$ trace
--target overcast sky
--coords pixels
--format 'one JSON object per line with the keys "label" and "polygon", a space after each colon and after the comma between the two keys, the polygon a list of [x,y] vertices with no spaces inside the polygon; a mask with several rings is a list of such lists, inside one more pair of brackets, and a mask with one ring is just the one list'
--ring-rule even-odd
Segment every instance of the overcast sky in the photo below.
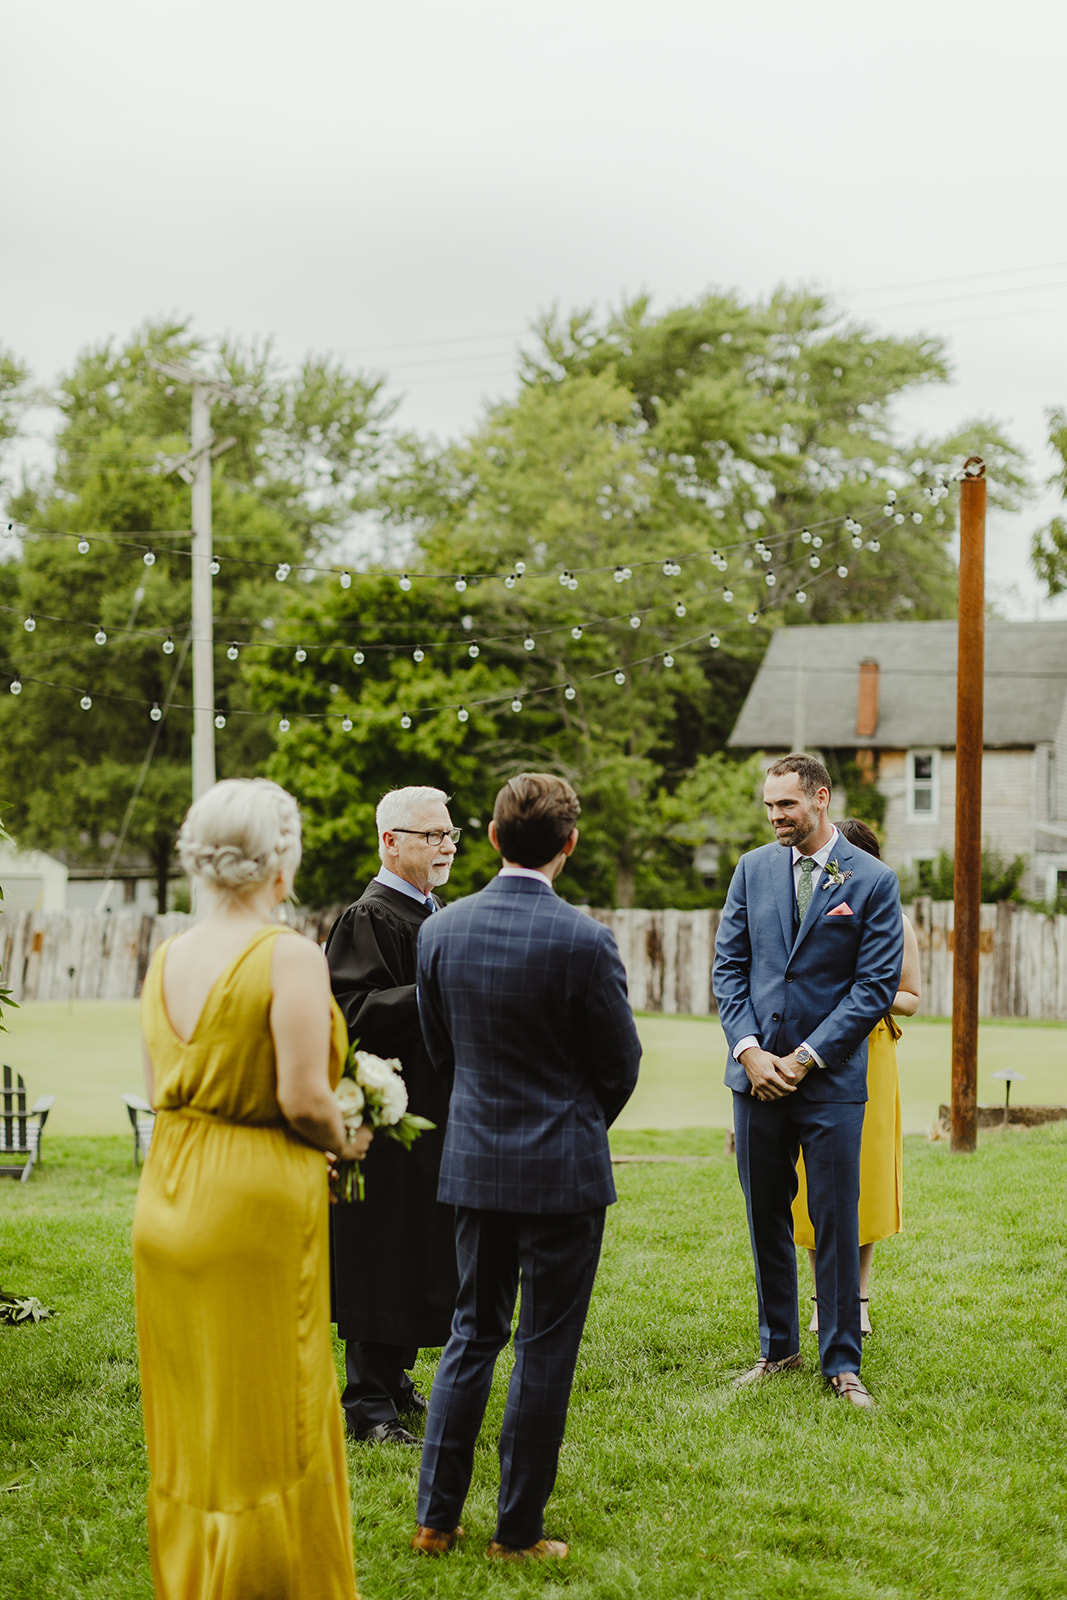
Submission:
{"label": "overcast sky", "polygon": [[[203,335],[274,336],[286,361],[315,350],[391,374],[405,423],[449,437],[471,425],[485,401],[513,391],[515,346],[536,313],[552,304],[609,306],[644,289],[661,309],[719,286],[753,297],[781,283],[822,287],[884,332],[942,332],[949,342],[956,382],[907,404],[904,423],[939,432],[978,412],[1000,418],[1046,477],[1045,407],[1067,404],[1067,265],[1062,118],[1067,11],[1044,0],[899,0],[891,7],[832,0],[728,7],[699,0],[545,0],[521,7],[483,0],[301,0],[190,0],[180,8],[139,0],[38,0],[7,12],[4,33],[0,338],[48,381],[89,343],[127,335],[148,316],[188,312]],[[1029,532],[1056,509],[1048,497],[1016,517],[991,520],[989,579],[1015,615],[1035,616],[1038,590],[1025,565]]]}

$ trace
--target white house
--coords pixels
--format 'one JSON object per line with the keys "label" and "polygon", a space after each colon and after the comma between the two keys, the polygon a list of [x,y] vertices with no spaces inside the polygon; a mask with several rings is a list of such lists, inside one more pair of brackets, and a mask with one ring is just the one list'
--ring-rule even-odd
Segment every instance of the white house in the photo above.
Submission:
{"label": "white house", "polygon": [[[900,622],[787,627],[774,634],[729,741],[734,748],[762,749],[771,758],[800,748],[820,752],[833,773],[849,765],[853,782],[873,781],[886,799],[882,853],[900,871],[954,850],[957,624],[953,622]],[[983,845],[1010,857],[1026,854],[1030,864],[1021,888],[1030,898],[1051,900],[1067,889],[1067,622],[994,622],[986,624],[986,652],[982,817]]]}
{"label": "white house", "polygon": [[68,872],[66,865],[52,856],[40,851],[19,851],[14,844],[0,841],[0,888],[4,889],[0,910],[13,911],[29,910],[47,912],[67,910]]}

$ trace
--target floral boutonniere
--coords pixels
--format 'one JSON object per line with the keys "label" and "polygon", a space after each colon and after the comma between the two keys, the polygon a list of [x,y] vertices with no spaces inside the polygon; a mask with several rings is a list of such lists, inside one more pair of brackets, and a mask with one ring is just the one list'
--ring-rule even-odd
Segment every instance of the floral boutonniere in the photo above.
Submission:
{"label": "floral boutonniere", "polygon": [[853,875],[851,870],[842,872],[836,859],[832,859],[827,862],[825,870],[826,880],[822,885],[823,889],[828,891],[834,887],[840,886]]}

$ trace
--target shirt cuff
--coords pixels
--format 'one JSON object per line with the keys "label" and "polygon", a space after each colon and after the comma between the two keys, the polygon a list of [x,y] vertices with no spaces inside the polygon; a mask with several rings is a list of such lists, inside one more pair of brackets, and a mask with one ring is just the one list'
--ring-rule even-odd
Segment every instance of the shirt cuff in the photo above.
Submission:
{"label": "shirt cuff", "polygon": [[822,1057],[814,1049],[806,1040],[803,1046],[809,1050],[814,1060],[815,1065],[820,1069],[825,1070],[826,1064]]}
{"label": "shirt cuff", "polygon": [[746,1049],[753,1047],[760,1048],[760,1042],[756,1036],[744,1036],[734,1048],[732,1053],[735,1060],[739,1062],[742,1054]]}

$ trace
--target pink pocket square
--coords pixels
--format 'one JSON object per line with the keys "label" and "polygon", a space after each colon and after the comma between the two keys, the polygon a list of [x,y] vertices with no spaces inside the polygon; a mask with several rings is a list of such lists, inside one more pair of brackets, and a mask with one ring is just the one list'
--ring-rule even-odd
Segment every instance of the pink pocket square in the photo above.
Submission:
{"label": "pink pocket square", "polygon": [[842,902],[831,910],[826,913],[827,916],[853,916],[854,914],[850,906],[846,902]]}

